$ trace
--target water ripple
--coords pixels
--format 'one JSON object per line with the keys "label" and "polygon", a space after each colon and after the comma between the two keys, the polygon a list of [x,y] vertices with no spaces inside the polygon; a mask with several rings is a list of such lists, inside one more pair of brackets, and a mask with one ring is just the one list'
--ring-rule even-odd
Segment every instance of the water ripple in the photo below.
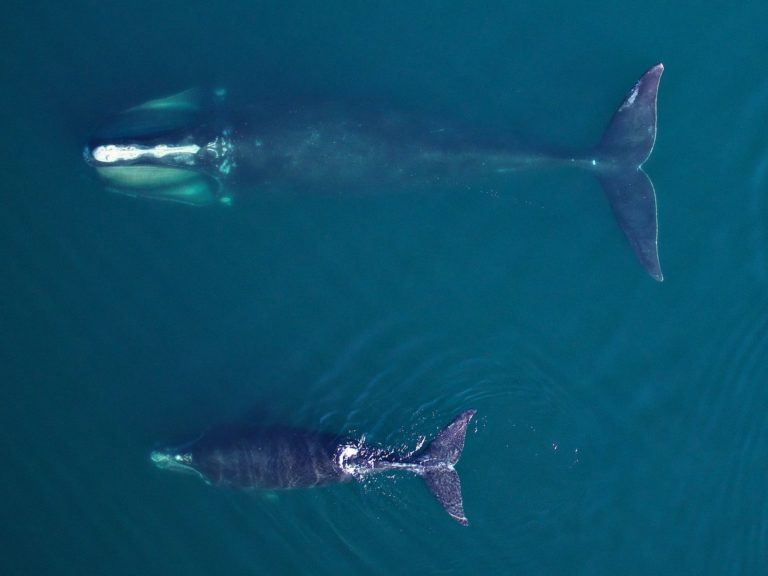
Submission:
{"label": "water ripple", "polygon": [[[721,175],[721,181],[728,183],[742,174],[748,175],[745,180],[747,199],[747,207],[738,201],[734,204],[745,213],[743,220],[747,227],[739,236],[749,240],[750,260],[750,271],[763,283],[768,282],[768,263],[765,246],[768,240],[765,197],[768,192],[768,145],[763,128],[764,120],[768,115],[768,82],[764,82],[758,88],[746,87],[740,94],[749,94],[749,99],[739,108],[731,130],[733,137],[729,138],[723,152],[723,169],[728,171]],[[720,234],[733,234],[741,231],[734,230],[733,222],[740,219],[728,219],[728,227],[720,230]],[[733,202],[732,194],[726,194],[727,201]],[[733,182],[732,186],[742,186],[741,182]]]}
{"label": "water ripple", "polygon": [[[765,456],[768,452],[768,420],[760,406],[768,406],[768,387],[758,384],[768,381],[768,367],[764,361],[768,352],[768,300],[763,297],[752,299],[731,311],[727,323],[732,329],[720,332],[722,339],[716,351],[692,373],[685,396],[697,399],[683,411],[679,420],[669,428],[669,436],[676,441],[660,451],[659,457],[668,460],[671,504],[680,512],[688,510],[695,523],[692,527],[699,542],[706,542],[709,546],[687,553],[692,564],[723,573],[727,571],[749,574],[765,573],[768,568],[765,551],[768,547],[768,497],[765,490],[766,476]],[[691,508],[695,502],[706,503],[693,514]]]}
{"label": "water ripple", "polygon": [[[411,450],[423,437],[431,438],[461,410],[474,407],[479,412],[468,434],[464,454],[457,467],[462,479],[466,511],[473,526],[465,531],[450,521],[417,478],[395,472],[365,479],[364,483],[293,492],[276,493],[272,498],[252,495],[249,515],[262,516],[264,521],[249,527],[272,545],[283,548],[287,559],[298,543],[281,539],[280,534],[299,536],[314,548],[335,550],[335,561],[315,571],[328,574],[343,566],[363,572],[397,570],[397,560],[388,549],[396,541],[406,556],[425,558],[423,566],[442,571],[463,563],[450,550],[468,550],[466,540],[475,541],[473,564],[479,569],[507,559],[526,557],[541,565],[550,554],[576,553],[562,526],[575,520],[584,490],[585,475],[580,462],[582,449],[594,433],[590,411],[567,391],[567,378],[533,349],[523,336],[507,334],[468,343],[454,336],[420,331],[402,320],[377,325],[354,338],[305,391],[306,402],[294,410],[293,420],[309,427],[342,432],[401,451]],[[241,508],[244,496],[233,496],[233,507]]]}

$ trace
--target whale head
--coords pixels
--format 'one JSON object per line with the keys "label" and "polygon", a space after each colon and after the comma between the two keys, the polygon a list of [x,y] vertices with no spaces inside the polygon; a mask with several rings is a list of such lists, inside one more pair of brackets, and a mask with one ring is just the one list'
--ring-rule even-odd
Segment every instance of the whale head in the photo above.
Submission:
{"label": "whale head", "polygon": [[175,449],[171,448],[165,449],[157,449],[150,452],[150,459],[154,465],[161,469],[181,473],[195,475],[207,482],[206,478],[196,467],[195,458],[193,452],[186,447]]}
{"label": "whale head", "polygon": [[135,197],[170,201],[199,206],[229,202],[229,198],[222,190],[222,182],[234,165],[231,132],[223,121],[221,111],[225,94],[222,90],[210,93],[194,89],[145,103],[129,109],[114,117],[96,132],[84,149],[84,158],[87,164],[94,168],[108,190]]}

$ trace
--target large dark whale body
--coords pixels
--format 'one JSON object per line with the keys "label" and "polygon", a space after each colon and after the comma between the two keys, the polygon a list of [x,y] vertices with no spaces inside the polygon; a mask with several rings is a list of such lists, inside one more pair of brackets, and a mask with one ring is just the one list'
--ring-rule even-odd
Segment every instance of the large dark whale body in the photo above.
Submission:
{"label": "large dark whale body", "polygon": [[463,526],[469,523],[464,513],[459,476],[454,468],[462,453],[468,424],[476,410],[467,410],[458,416],[425,447],[420,447],[404,456],[380,447],[370,446],[359,440],[342,439],[334,435],[289,428],[223,428],[209,432],[193,442],[180,447],[156,450],[151,453],[151,459],[159,467],[174,471],[197,473],[209,484],[245,489],[280,489],[303,488],[347,481],[382,471],[403,470],[419,475],[446,511]]}
{"label": "large dark whale body", "polygon": [[327,190],[386,190],[423,186],[481,186],[516,171],[569,165],[590,171],[599,179],[621,228],[645,270],[656,280],[663,280],[657,249],[657,214],[654,187],[642,168],[655,143],[657,91],[663,67],[660,63],[646,72],[630,91],[614,115],[597,147],[577,154],[547,154],[520,150],[505,138],[479,137],[438,124],[386,112],[360,111],[355,106],[263,104],[237,111],[228,109],[224,92],[192,90],[137,106],[118,115],[92,138],[85,151],[86,161],[95,168],[110,190],[138,197],[176,201],[194,205],[230,203],[233,188]]}

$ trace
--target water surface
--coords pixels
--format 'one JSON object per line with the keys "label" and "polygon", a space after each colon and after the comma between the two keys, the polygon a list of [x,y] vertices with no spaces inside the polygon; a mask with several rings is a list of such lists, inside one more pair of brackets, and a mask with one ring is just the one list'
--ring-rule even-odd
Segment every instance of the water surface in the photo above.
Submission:
{"label": "water surface", "polygon": [[[548,2],[522,6],[499,2],[404,3],[96,2],[8,4],[0,28],[2,203],[0,214],[0,346],[3,485],[2,574],[418,573],[613,574],[760,574],[768,570],[768,500],[766,496],[768,297],[768,144],[763,127],[768,113],[766,10],[761,4]],[[500,190],[427,190],[376,196],[257,195],[229,209],[192,209],[107,195],[81,160],[82,145],[104,117],[137,102],[195,85],[221,85],[241,94],[369,99],[491,127],[505,126],[531,144],[577,146],[594,144],[624,94],[644,70],[661,60],[666,67],[659,98],[659,139],[647,167],[658,190],[663,284],[648,279],[626,244],[597,183],[587,175],[561,172],[516,175]],[[468,407],[479,410],[459,465],[470,528],[454,525],[416,478],[396,475],[361,484],[266,495],[222,491],[153,469],[147,455],[156,442],[189,435],[247,412],[263,420],[354,434],[396,446],[411,446]]]}

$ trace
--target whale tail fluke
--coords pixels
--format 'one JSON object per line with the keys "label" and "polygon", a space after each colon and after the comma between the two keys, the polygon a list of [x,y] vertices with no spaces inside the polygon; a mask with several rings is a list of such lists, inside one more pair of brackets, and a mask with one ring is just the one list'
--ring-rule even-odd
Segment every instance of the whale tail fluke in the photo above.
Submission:
{"label": "whale tail fluke", "polygon": [[642,168],[631,171],[623,172],[619,171],[599,175],[599,179],[615,216],[637,258],[651,277],[658,281],[664,281],[658,254],[658,233],[656,199],[652,182]]}
{"label": "whale tail fluke", "polygon": [[464,512],[460,480],[458,474],[454,468],[463,451],[467,426],[477,410],[467,410],[454,419],[447,427],[442,430],[426,448],[418,460],[424,467],[424,473],[423,477],[429,489],[449,515],[461,524],[465,526],[469,524]]}
{"label": "whale tail fluke", "polygon": [[643,164],[651,154],[656,138],[657,108],[657,95],[659,83],[664,68],[661,63],[648,70],[638,81],[626,97],[612,118],[595,152],[599,162],[597,174],[617,220],[635,254],[648,273],[657,281],[662,281],[663,277],[658,256],[658,233],[656,199],[654,188],[650,179],[642,169]]}

